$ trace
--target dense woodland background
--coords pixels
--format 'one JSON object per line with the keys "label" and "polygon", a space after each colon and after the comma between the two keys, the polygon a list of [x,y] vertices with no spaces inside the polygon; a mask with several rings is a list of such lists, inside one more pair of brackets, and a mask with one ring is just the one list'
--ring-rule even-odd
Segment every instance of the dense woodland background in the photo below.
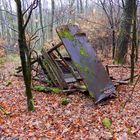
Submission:
{"label": "dense woodland background", "polygon": [[[102,140],[139,140],[140,136],[140,80],[140,11],[140,0],[56,0],[0,0],[0,139],[25,139],[65,139]],[[74,24],[79,26],[83,33],[84,31],[104,66],[111,65],[110,72],[110,77],[115,77],[119,81],[127,77],[131,81],[118,85],[116,88],[117,94],[116,98],[100,103],[102,104],[95,105],[94,100],[78,92],[72,93],[69,96],[62,93],[57,94],[53,92],[44,94],[38,91],[32,91],[32,87],[35,85],[42,85],[42,82],[34,82],[31,68],[32,51],[37,52],[40,56],[42,47],[48,48],[57,44],[60,40],[55,30],[59,25]],[[21,65],[23,75],[16,77],[15,70],[14,69]],[[62,101],[68,102],[64,107]]]}
{"label": "dense woodland background", "polygon": [[[82,28],[86,30],[89,35],[92,39],[92,41],[95,41],[94,46],[98,46],[99,48],[103,46],[102,44],[107,43],[104,46],[111,46],[112,34],[113,30],[115,32],[115,36],[116,36],[115,40],[117,40],[118,30],[119,32],[119,26],[122,15],[123,9],[123,5],[122,0],[115,0],[117,1],[109,0],[68,0],[70,1],[61,0],[55,1],[51,0],[47,1],[48,0],[42,0],[39,4],[37,8],[33,11],[30,21],[27,28],[26,29],[26,33],[30,36],[37,32],[36,35],[39,37],[35,39],[39,41],[36,44],[38,48],[42,47],[43,43],[47,42],[48,41],[52,41],[56,39],[55,27],[60,26],[58,25],[73,23],[73,24],[77,24]],[[14,50],[14,46],[17,42],[17,24],[16,7],[15,2],[12,0],[1,0],[0,3],[0,11],[1,9],[0,16],[0,35],[1,39],[5,41],[5,47],[6,45],[8,50]],[[30,5],[32,1],[28,1],[24,0],[26,1],[22,1],[22,10],[25,11]],[[139,6],[137,12],[138,13],[137,18],[137,27],[139,33],[139,19]],[[28,15],[25,15],[24,20],[26,20],[27,16]]]}

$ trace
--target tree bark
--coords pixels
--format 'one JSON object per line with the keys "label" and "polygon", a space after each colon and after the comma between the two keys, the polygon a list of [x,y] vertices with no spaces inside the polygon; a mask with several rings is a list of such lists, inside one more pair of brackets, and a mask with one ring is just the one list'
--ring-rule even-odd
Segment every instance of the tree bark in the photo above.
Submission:
{"label": "tree bark", "polygon": [[118,40],[117,44],[118,42],[118,45],[116,49],[115,62],[118,63],[122,64],[125,63],[126,56],[128,48],[128,45],[131,33],[131,29],[133,14],[134,9],[133,2],[137,0],[125,0],[125,3],[123,13],[123,17],[121,21],[119,35]]}
{"label": "tree bark", "polygon": [[[114,59],[115,55],[116,41],[116,33],[115,32],[116,26],[115,19],[117,22],[116,18],[117,19],[119,15],[118,12],[119,14],[119,9],[115,10],[115,6],[112,0],[106,1],[108,0],[99,0],[100,3],[107,18],[110,26],[111,27],[112,37],[111,35],[112,39],[112,59]],[[117,14],[114,13],[117,12]]]}
{"label": "tree bark", "polygon": [[26,89],[25,94],[26,92],[27,100],[28,110],[30,111],[34,111],[34,107],[33,98],[31,90],[31,65],[30,52],[28,47],[27,46],[26,42],[25,31],[23,19],[23,15],[22,11],[21,2],[20,0],[15,0],[17,8],[18,24],[18,38],[20,53],[21,62],[22,66],[22,70],[24,78],[25,87]]}
{"label": "tree bark", "polygon": [[84,11],[83,7],[83,3],[82,0],[79,0],[80,6],[80,13],[83,13]]}
{"label": "tree bark", "polygon": [[52,41],[53,39],[53,28],[54,22],[53,24],[54,20],[54,14],[55,8],[55,4],[54,0],[51,0],[51,15],[52,13],[51,18],[51,22],[50,33],[50,37]]}
{"label": "tree bark", "polygon": [[133,17],[133,27],[132,42],[131,57],[131,77],[130,82],[133,83],[134,75],[135,61],[135,49],[137,49],[137,29],[136,25],[137,17],[137,8],[136,1],[134,1],[133,4],[134,8]]}
{"label": "tree bark", "polygon": [[45,40],[45,36],[43,27],[43,23],[42,10],[41,0],[39,2],[39,7],[40,19],[40,25],[42,29],[43,41],[41,44],[43,44],[44,40]]}

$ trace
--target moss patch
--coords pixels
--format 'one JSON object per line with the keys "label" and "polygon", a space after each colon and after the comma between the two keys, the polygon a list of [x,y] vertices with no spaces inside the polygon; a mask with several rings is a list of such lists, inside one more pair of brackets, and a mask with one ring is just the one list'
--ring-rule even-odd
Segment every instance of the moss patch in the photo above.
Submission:
{"label": "moss patch", "polygon": [[66,38],[70,40],[74,40],[74,36],[67,30],[62,30],[64,31],[61,31],[58,33],[61,38]]}
{"label": "moss patch", "polygon": [[103,126],[108,129],[110,129],[112,123],[110,119],[108,118],[104,118],[102,121]]}
{"label": "moss patch", "polygon": [[46,92],[49,91],[47,92],[59,93],[63,91],[59,88],[55,87],[50,88],[52,87],[39,86],[35,86],[34,88],[33,86],[33,90],[35,90],[41,92]]}
{"label": "moss patch", "polygon": [[51,91],[55,93],[59,93],[63,91],[59,88],[51,88]]}
{"label": "moss patch", "polygon": [[61,99],[61,105],[67,105],[69,103],[69,99],[66,97],[65,97]]}
{"label": "moss patch", "polygon": [[88,55],[83,47],[80,47],[80,55],[87,57],[88,57]]}

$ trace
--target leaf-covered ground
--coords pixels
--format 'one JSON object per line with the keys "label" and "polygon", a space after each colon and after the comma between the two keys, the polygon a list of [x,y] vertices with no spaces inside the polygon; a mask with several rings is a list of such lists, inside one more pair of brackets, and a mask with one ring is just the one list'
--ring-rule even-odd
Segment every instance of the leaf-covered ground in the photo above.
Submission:
{"label": "leaf-covered ground", "polygon": [[[44,93],[33,91],[35,107],[35,112],[28,112],[26,104],[26,98],[24,94],[24,88],[23,79],[11,75],[12,68],[13,68],[11,63],[7,63],[1,69],[0,92],[0,105],[8,112],[11,114],[6,115],[0,110],[0,139],[16,140],[21,139],[25,140],[29,139],[54,140],[114,140],[140,140],[140,80],[137,84],[131,100],[126,105],[123,110],[124,103],[132,91],[133,85],[121,85],[117,87],[118,95],[116,98],[105,101],[99,104],[95,105],[94,100],[87,96],[81,93],[76,92],[66,96],[69,99],[69,103],[65,106],[61,104],[61,99],[67,95],[62,94],[64,93],[57,94],[53,93]],[[128,68],[111,68],[110,71],[111,75],[119,78],[123,76],[128,76],[129,72]],[[107,120],[112,124],[108,128],[103,124],[103,120]],[[136,73],[140,73],[140,62],[139,62],[135,71]],[[111,63],[108,58],[104,63]]]}

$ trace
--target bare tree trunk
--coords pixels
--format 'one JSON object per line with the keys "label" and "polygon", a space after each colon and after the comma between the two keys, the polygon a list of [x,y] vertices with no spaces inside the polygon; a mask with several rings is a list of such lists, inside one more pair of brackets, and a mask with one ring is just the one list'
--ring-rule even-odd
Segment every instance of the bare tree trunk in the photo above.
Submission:
{"label": "bare tree trunk", "polygon": [[77,12],[79,15],[80,11],[79,0],[76,1]]}
{"label": "bare tree trunk", "polygon": [[118,45],[116,50],[115,61],[117,63],[121,63],[119,64],[125,63],[125,60],[128,48],[129,38],[130,40],[131,29],[133,14],[134,9],[133,4],[134,1],[137,1],[135,0],[125,0],[125,3],[123,13],[123,19],[122,17],[120,28],[118,40]]}
{"label": "bare tree trunk", "polygon": [[83,4],[82,0],[79,0],[80,4],[80,13],[83,13],[84,12],[83,5]]}
{"label": "bare tree trunk", "polygon": [[27,101],[28,109],[29,111],[33,111],[34,110],[33,95],[32,97],[31,86],[31,65],[30,52],[28,46],[27,48],[25,33],[25,28],[23,20],[23,15],[22,11],[21,2],[20,0],[15,0],[17,8],[18,24],[18,39],[20,52],[20,56],[21,60],[22,68],[24,79],[25,86],[26,90]]}
{"label": "bare tree trunk", "polygon": [[[3,14],[4,13],[0,12],[0,16],[1,28],[0,33],[1,31],[1,36],[4,37],[4,28],[3,19],[4,21],[3,17]],[[0,9],[2,9],[2,4],[1,0],[0,1]]]}
{"label": "bare tree trunk", "polygon": [[88,0],[86,0],[85,3],[85,12],[87,15],[88,11]]}
{"label": "bare tree trunk", "polygon": [[133,16],[133,27],[132,42],[131,57],[131,77],[130,82],[133,83],[134,72],[135,64],[135,50],[137,47],[137,29],[136,25],[137,17],[137,8],[136,1],[134,1],[133,4],[134,9]]}
{"label": "bare tree trunk", "polygon": [[112,31],[112,47],[113,45],[112,53],[112,57],[114,60],[115,54],[116,43],[116,39],[115,30],[113,26]]}
{"label": "bare tree trunk", "polygon": [[135,51],[136,54],[135,61],[138,62],[138,57],[139,53],[138,49],[139,51],[139,42],[138,38],[140,34],[139,33],[138,34],[140,25],[137,19],[138,15],[137,17],[137,12],[140,12],[138,11],[138,7],[137,7],[139,2],[137,0],[136,2],[136,7],[135,11],[136,23],[137,26],[135,27],[137,28],[136,35],[136,50],[135,48],[136,52]]}
{"label": "bare tree trunk", "polygon": [[[109,1],[107,4],[107,0],[99,0],[99,2],[100,2],[104,12],[107,17],[109,24],[111,28],[112,36],[112,57],[113,59],[115,55],[116,41],[115,26],[116,22],[115,24],[115,15],[114,17],[115,13],[116,12],[118,13],[120,11],[116,11],[115,10],[115,6],[113,4],[113,0],[109,0]],[[119,10],[118,8],[117,10]],[[109,3],[109,6],[108,4]]]}
{"label": "bare tree trunk", "polygon": [[[11,30],[11,43],[12,45],[15,44],[16,40],[15,37],[17,37],[17,33],[16,35],[15,31]],[[13,16],[10,18],[8,19],[11,19],[10,24],[11,22],[11,27],[14,29],[15,28],[14,23],[14,17]],[[13,13],[12,4],[11,6],[11,1],[9,0],[8,2],[10,9],[10,13]],[[9,30],[10,30],[10,29],[9,28]]]}
{"label": "bare tree trunk", "polygon": [[54,0],[51,0],[51,22],[50,33],[50,37],[53,41],[53,28],[54,22],[53,24],[54,20],[54,14],[55,8],[55,4]]}
{"label": "bare tree trunk", "polygon": [[43,42],[45,38],[44,32],[43,25],[42,10],[41,0],[39,2],[39,7],[40,19],[40,23],[42,30],[43,38]]}

